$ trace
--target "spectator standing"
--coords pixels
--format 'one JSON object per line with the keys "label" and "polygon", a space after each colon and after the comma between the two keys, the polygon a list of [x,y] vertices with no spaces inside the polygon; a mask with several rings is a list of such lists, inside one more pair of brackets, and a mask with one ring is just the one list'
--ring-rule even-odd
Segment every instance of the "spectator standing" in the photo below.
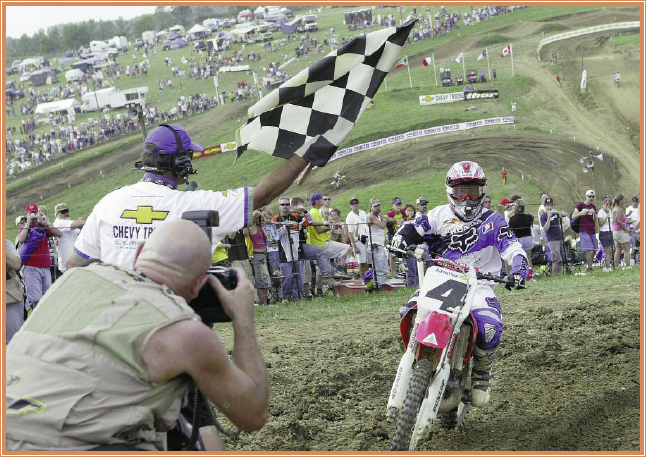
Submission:
{"label": "spectator standing", "polygon": [[267,253],[266,234],[263,228],[265,221],[261,211],[255,210],[253,216],[253,224],[245,230],[248,230],[250,239],[253,245],[253,253],[251,259],[251,264],[253,271],[254,282],[257,292],[260,306],[268,306],[268,290],[271,286],[271,279],[269,274],[268,265]]}
{"label": "spectator standing", "polygon": [[505,185],[506,185],[507,181],[507,172],[505,168],[506,167],[502,167],[501,176],[502,174],[502,184]]}
{"label": "spectator standing", "polygon": [[550,250],[550,254],[552,263],[552,275],[559,275],[562,273],[563,255],[563,234],[560,219],[560,214],[554,210],[554,206],[553,199],[549,197],[545,199],[545,212],[541,214],[540,222],[546,234],[547,240],[547,244]]}
{"label": "spectator standing", "polygon": [[525,202],[521,199],[517,199],[515,202],[515,210],[509,221],[509,226],[520,243],[527,256],[529,269],[529,273],[528,277],[531,281],[532,273],[531,253],[533,245],[532,232],[534,217],[530,214],[525,213]]}
{"label": "spectator standing", "polygon": [[509,223],[511,209],[512,201],[506,198],[505,198],[500,201],[500,205],[503,207],[503,211],[504,217],[507,223]]}
{"label": "spectator standing", "polygon": [[[338,272],[332,273],[331,266],[329,260],[344,257],[350,252],[350,246],[328,240],[330,228],[329,223],[324,220],[320,211],[323,201],[323,196],[319,193],[315,193],[311,195],[310,204],[312,207],[309,213],[310,221],[308,232],[307,244],[314,246],[318,248],[322,248],[327,257],[330,268],[329,273],[326,273],[326,269],[317,261],[322,277],[336,276],[340,276]],[[329,278],[327,285],[338,286],[339,284],[330,284],[330,282],[335,283],[334,278]],[[306,258],[312,257],[306,254]],[[306,250],[311,250],[311,247]]]}
{"label": "spectator standing", "polygon": [[302,274],[302,266],[299,260],[299,229],[296,217],[290,213],[290,199],[284,196],[279,199],[279,214],[274,217],[274,221],[277,225],[280,242],[279,246],[280,268],[283,277],[281,283],[281,297],[283,302],[289,300],[298,301],[303,293]]}
{"label": "spectator standing", "polygon": [[603,272],[610,272],[614,259],[614,251],[612,231],[613,225],[611,203],[611,197],[607,195],[603,197],[602,208],[597,212],[597,217],[599,228],[599,240],[604,250],[604,265]]}
{"label": "spectator standing", "polygon": [[[387,236],[386,243],[390,243],[396,232],[406,219],[406,211],[402,207],[402,200],[398,197],[394,197],[391,202],[391,210],[386,214],[387,218]],[[391,253],[389,256],[389,266],[392,278],[396,275],[396,255]]]}
{"label": "spectator standing", "polygon": [[263,226],[266,235],[267,255],[269,269],[271,278],[281,278],[282,276],[280,270],[280,256],[279,249],[280,237],[277,226],[273,222],[273,213],[270,209],[266,208],[263,214],[265,217],[265,222]]}
{"label": "spectator standing", "polygon": [[50,227],[47,217],[39,214],[37,205],[31,203],[26,206],[27,219],[24,227],[18,229],[18,240],[21,244],[20,255],[24,270],[23,270],[27,299],[32,308],[36,307],[40,299],[51,286],[51,270],[52,264],[47,239],[62,236],[62,232],[56,228]]}
{"label": "spectator standing", "polygon": [[327,210],[331,209],[331,197],[328,195],[324,195],[326,194],[322,195],[322,207],[325,207],[329,209]]}
{"label": "spectator standing", "polygon": [[66,262],[72,250],[81,230],[85,223],[84,219],[71,220],[70,215],[70,211],[68,205],[64,203],[60,203],[55,206],[55,212],[56,218],[53,225],[62,232],[62,236],[57,239],[58,245],[58,268],[63,274],[66,270]]}
{"label": "spectator standing", "polygon": [[629,232],[630,238],[630,244],[631,258],[634,258],[636,240],[639,240],[639,236],[640,232],[639,227],[640,220],[639,203],[639,198],[635,196],[631,198],[631,206],[626,207],[626,216],[628,217],[628,221],[632,230]]}
{"label": "spectator standing", "polygon": [[351,210],[346,217],[346,224],[349,235],[349,239],[351,244],[352,250],[357,256],[360,264],[360,274],[362,278],[367,269],[367,249],[366,245],[367,241],[367,229],[366,222],[367,214],[359,208],[360,202],[356,196],[349,199]]}
{"label": "spectator standing", "polygon": [[227,254],[232,267],[236,267],[242,269],[252,284],[254,284],[254,279],[253,268],[250,261],[250,249],[248,248],[247,241],[248,236],[243,229],[241,229],[228,235],[224,239],[224,243],[230,245]]}
{"label": "spectator standing", "polygon": [[556,80],[559,87],[561,87],[561,78],[559,74],[556,75]]}
{"label": "spectator standing", "polygon": [[613,239],[615,243],[615,252],[614,263],[616,269],[621,265],[621,259],[623,253],[625,265],[630,267],[630,229],[627,223],[627,218],[624,207],[625,205],[625,199],[623,195],[619,193],[613,201],[612,219],[613,217]]}
{"label": "spectator standing", "polygon": [[583,203],[578,203],[575,207],[571,217],[575,220],[579,218],[579,234],[581,243],[581,247],[585,252],[586,259],[588,270],[591,270],[595,255],[598,250],[598,244],[596,234],[596,225],[597,209],[594,203],[595,195],[594,190],[588,190],[585,195],[585,199]]}
{"label": "spectator standing", "polygon": [[512,100],[511,105],[511,112],[514,113],[516,112],[516,105],[517,107],[515,100]]}
{"label": "spectator standing", "polygon": [[[541,202],[537,211],[537,220],[540,222],[542,214],[546,212],[545,205],[545,200],[550,197],[549,196],[546,192],[544,192],[540,194],[540,202]],[[544,230],[542,228],[542,223],[541,226],[541,233],[542,239],[546,244],[547,240]]]}
{"label": "spectator standing", "polygon": [[6,301],[6,319],[5,323],[6,331],[6,344],[9,344],[13,336],[20,328],[24,321],[24,286],[20,278],[19,271],[22,265],[20,256],[11,241],[6,240],[6,291],[5,295]]}
{"label": "spectator standing", "polygon": [[417,210],[415,215],[415,219],[416,219],[423,215],[426,215],[428,210],[428,200],[424,197],[418,197],[416,201]]}
{"label": "spectator standing", "polygon": [[380,215],[381,206],[379,198],[372,198],[370,201],[370,212],[367,216],[367,220],[369,233],[369,243],[367,256],[369,261],[373,264],[373,269],[379,288],[383,285],[387,279],[388,267],[388,262],[385,247],[385,231],[387,224],[387,220]]}

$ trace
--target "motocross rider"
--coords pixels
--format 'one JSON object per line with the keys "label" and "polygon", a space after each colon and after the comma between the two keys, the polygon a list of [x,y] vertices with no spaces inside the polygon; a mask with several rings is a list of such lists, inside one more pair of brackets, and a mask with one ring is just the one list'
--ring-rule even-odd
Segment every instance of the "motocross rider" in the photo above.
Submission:
{"label": "motocross rider", "polygon": [[[487,182],[484,171],[476,162],[462,161],[454,164],[448,171],[445,184],[449,204],[437,206],[426,215],[421,215],[415,221],[405,222],[393,239],[393,247],[405,250],[415,250],[415,246],[426,243],[431,256],[439,256],[466,265],[477,267],[482,273],[499,274],[502,266],[501,258],[511,266],[510,275],[516,288],[523,288],[529,271],[526,254],[502,215],[483,207]],[[471,402],[473,406],[485,406],[490,399],[489,382],[492,376],[493,362],[503,329],[501,306],[489,282],[480,281],[474,297],[472,312],[477,324],[477,333],[472,374],[473,385]],[[416,306],[416,299],[412,298],[407,307]]]}

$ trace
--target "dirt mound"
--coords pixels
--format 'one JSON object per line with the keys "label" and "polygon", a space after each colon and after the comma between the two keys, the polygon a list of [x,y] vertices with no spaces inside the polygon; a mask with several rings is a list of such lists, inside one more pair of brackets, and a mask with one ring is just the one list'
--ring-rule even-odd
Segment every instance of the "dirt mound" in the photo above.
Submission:
{"label": "dirt mound", "polygon": [[[398,180],[402,177],[423,173],[428,169],[427,157],[434,168],[445,170],[455,162],[456,153],[464,160],[475,160],[484,167],[497,168],[504,165],[509,171],[537,183],[559,201],[569,202],[583,195],[589,184],[572,178],[581,174],[579,157],[588,155],[591,148],[578,142],[559,137],[514,130],[497,129],[492,132],[476,131],[454,133],[408,141],[374,150],[365,151],[341,160],[344,174],[352,177],[352,186],[358,189],[375,184],[375,175],[369,170],[388,170],[388,173],[379,173],[379,183]],[[614,191],[616,182],[621,178],[611,153],[595,170],[599,193]],[[314,189],[320,192],[333,192],[332,175],[336,169],[335,165],[313,171],[306,183],[306,189],[294,186],[289,191],[296,193]]]}
{"label": "dirt mound", "polygon": [[[533,451],[600,451],[639,450],[639,327],[639,296],[624,279],[607,289],[588,275],[578,283],[587,292],[577,304],[571,291],[557,286],[520,292],[496,290],[504,309],[505,328],[495,372],[492,401],[486,408],[472,409],[464,427],[452,431],[436,430],[432,441],[421,444],[420,451]],[[271,386],[270,416],[266,427],[257,433],[240,435],[240,439],[226,443],[230,450],[299,451],[387,451],[394,426],[385,421],[385,410],[390,388],[401,354],[397,308],[407,299],[407,292],[394,292],[371,298],[368,304],[373,310],[351,317],[341,315],[308,323],[272,321],[261,324],[258,333],[270,374]],[[342,307],[342,302],[323,300],[305,306]],[[217,330],[230,345],[231,335],[229,329]]]}

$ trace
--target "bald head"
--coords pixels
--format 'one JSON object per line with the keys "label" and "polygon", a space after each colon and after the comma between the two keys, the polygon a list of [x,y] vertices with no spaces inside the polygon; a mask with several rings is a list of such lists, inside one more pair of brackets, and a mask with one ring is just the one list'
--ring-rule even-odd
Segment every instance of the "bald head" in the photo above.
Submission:
{"label": "bald head", "polygon": [[135,262],[135,267],[148,275],[157,273],[172,290],[181,295],[186,287],[191,288],[197,279],[204,275],[211,264],[211,245],[207,236],[194,222],[180,219],[160,223],[145,244]]}

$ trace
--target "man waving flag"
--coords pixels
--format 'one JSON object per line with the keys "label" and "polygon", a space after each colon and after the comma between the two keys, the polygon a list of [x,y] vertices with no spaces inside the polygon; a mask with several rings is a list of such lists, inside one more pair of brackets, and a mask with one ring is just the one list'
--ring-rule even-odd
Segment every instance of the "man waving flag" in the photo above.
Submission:
{"label": "man waving flag", "polygon": [[503,58],[510,54],[512,49],[511,46],[512,46],[510,42],[503,50],[501,56]]}
{"label": "man waving flag", "polygon": [[486,49],[484,50],[483,50],[481,54],[478,56],[477,61],[483,60],[482,59],[487,57],[487,53]]}
{"label": "man waving flag", "polygon": [[395,62],[416,20],[412,19],[398,28],[392,27],[370,33],[354,39],[299,73],[263,98],[248,110],[248,122],[237,131],[238,157],[247,149],[265,152],[286,159],[296,153],[315,166],[324,166],[344,140],[368,105]]}

